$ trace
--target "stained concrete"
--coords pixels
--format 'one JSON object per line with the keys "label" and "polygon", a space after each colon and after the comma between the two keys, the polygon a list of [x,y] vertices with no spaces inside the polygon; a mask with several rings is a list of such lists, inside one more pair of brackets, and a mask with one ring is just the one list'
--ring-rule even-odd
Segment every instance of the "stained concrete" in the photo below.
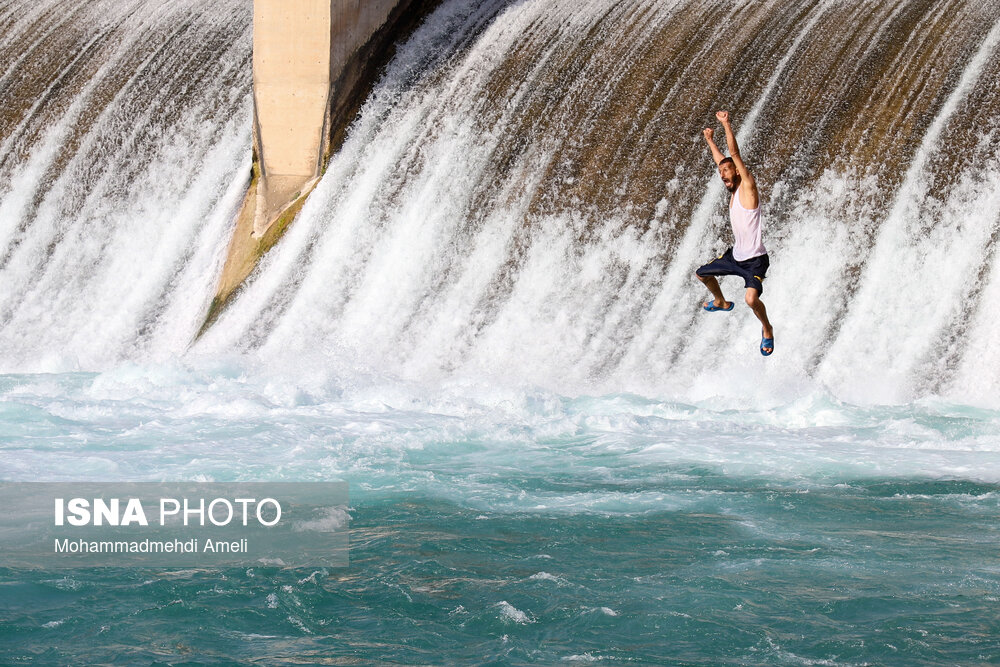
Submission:
{"label": "stained concrete", "polygon": [[280,211],[298,196],[320,174],[330,132],[328,111],[332,98],[340,92],[334,86],[350,59],[385,22],[399,0],[254,0],[253,77],[256,144],[263,182],[258,189],[257,211],[254,222],[254,235],[262,234]]}

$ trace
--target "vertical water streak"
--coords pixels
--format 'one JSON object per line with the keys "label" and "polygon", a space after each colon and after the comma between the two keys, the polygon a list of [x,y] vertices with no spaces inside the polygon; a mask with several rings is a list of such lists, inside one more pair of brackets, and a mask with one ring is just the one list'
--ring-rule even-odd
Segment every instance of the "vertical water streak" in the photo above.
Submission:
{"label": "vertical water streak", "polygon": [[[821,377],[848,394],[855,393],[868,399],[910,400],[918,389],[911,377],[928,356],[944,355],[947,347],[961,343],[948,337],[944,328],[950,313],[960,306],[983,247],[993,231],[997,219],[988,212],[996,210],[999,180],[965,185],[971,192],[949,192],[947,196],[960,200],[956,209],[928,210],[925,205],[929,190],[928,165],[936,153],[947,148],[940,143],[947,125],[953,121],[1000,44],[1000,22],[996,23],[986,36],[924,136],[923,142],[908,163],[905,177],[885,221],[881,224],[844,322],[821,369]],[[879,368],[877,385],[870,380],[863,386],[857,386],[857,370],[864,367]],[[927,214],[939,218],[929,224]]]}

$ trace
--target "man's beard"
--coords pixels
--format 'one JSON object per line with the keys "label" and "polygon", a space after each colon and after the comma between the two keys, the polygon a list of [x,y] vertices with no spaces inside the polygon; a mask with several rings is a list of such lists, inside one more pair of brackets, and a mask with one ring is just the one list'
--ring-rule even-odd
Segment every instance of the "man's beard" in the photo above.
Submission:
{"label": "man's beard", "polygon": [[738,189],[739,185],[736,181],[734,181],[730,184],[726,185],[727,190],[731,193],[733,193]]}

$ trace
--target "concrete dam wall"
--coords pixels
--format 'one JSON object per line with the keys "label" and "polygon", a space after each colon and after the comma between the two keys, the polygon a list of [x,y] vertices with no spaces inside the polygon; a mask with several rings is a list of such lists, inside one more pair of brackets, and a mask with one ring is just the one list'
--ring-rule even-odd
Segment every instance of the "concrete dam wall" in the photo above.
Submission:
{"label": "concrete dam wall", "polygon": [[395,42],[406,37],[418,23],[438,2],[434,0],[254,0],[253,33],[254,169],[250,186],[239,215],[223,272],[205,325],[210,324],[231,294],[251,272],[262,254],[277,241],[321,176],[325,162],[340,143],[345,129],[359,108],[381,69],[392,55]]}

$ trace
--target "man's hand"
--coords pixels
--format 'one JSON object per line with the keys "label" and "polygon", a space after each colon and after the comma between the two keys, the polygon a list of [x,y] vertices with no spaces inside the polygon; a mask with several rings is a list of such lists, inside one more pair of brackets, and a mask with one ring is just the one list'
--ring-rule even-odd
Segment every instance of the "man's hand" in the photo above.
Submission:
{"label": "man's hand", "polygon": [[724,125],[728,124],[729,120],[729,111],[716,111],[716,118]]}
{"label": "man's hand", "polygon": [[719,149],[714,140],[714,130],[711,128],[705,128],[703,131],[703,135],[712,154],[714,162],[717,164],[725,157]]}

